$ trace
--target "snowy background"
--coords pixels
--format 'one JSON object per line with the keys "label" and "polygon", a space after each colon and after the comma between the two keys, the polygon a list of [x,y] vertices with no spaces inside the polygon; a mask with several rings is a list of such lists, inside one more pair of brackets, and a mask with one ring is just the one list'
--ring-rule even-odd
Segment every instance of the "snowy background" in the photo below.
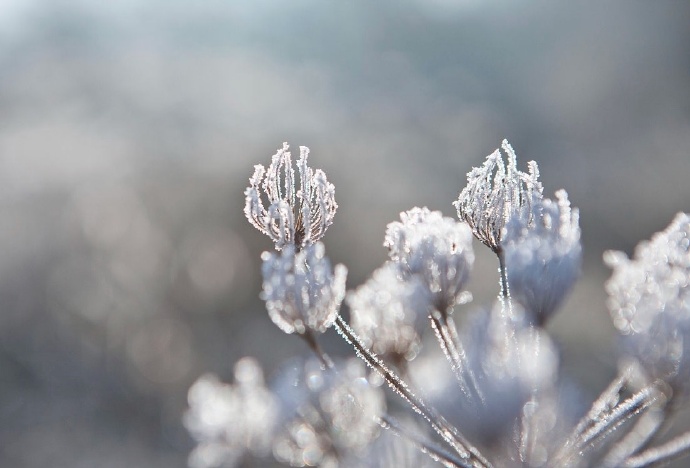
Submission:
{"label": "snowy background", "polygon": [[[690,4],[686,2],[627,2],[578,5],[500,0],[311,1],[301,0],[129,0],[119,2],[0,0],[0,467],[182,467],[193,444],[180,422],[188,386],[207,370],[229,379],[234,361],[245,354],[259,358],[270,376],[285,358],[305,353],[304,345],[272,325],[259,299],[259,254],[272,245],[243,219],[243,191],[255,163],[266,164],[283,141],[311,147],[311,165],[323,168],[335,186],[339,212],[325,239],[330,258],[350,267],[349,288],[359,285],[387,256],[382,244],[386,224],[415,204],[456,216],[451,203],[464,185],[466,173],[508,138],[517,152],[521,169],[532,159],[538,161],[547,195],[566,187],[573,205],[580,208],[585,253],[583,277],[551,328],[562,351],[565,375],[581,385],[584,400],[595,395],[615,373],[614,334],[605,305],[603,251],[612,247],[630,253],[638,241],[665,227],[676,212],[690,209]],[[496,261],[476,242],[479,258],[470,286],[476,300],[463,310],[491,302],[497,291]],[[325,347],[335,354],[345,351],[334,332]]]}

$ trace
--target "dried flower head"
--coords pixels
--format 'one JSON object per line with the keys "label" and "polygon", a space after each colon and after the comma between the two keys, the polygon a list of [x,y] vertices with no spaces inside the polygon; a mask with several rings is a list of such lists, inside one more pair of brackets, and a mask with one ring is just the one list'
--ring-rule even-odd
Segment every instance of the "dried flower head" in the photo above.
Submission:
{"label": "dried flower head", "polygon": [[348,293],[347,300],[350,310],[352,325],[366,347],[378,355],[390,358],[395,362],[399,362],[403,359],[412,360],[419,351],[422,331],[426,323],[425,305],[429,302],[417,277],[404,281],[401,277],[401,272],[396,264],[389,262],[373,273],[372,277],[355,291]]}
{"label": "dried flower head", "polygon": [[504,233],[503,247],[509,287],[511,297],[518,301],[538,324],[543,324],[555,311],[564,299],[579,275],[582,251],[580,241],[579,214],[577,209],[571,209],[566,190],[559,190],[556,194],[556,202],[549,199],[540,200],[531,206],[532,213],[529,217],[516,217],[510,220],[506,226]]}
{"label": "dried flower head", "polygon": [[[333,221],[337,206],[334,195],[334,186],[328,181],[324,172],[320,169],[314,170],[307,165],[309,148],[300,146],[300,156],[297,162],[300,182],[299,191],[295,187],[295,175],[288,144],[284,143],[282,148],[274,155],[268,169],[256,164],[254,173],[250,179],[250,185],[245,191],[245,215],[252,225],[275,241],[276,249],[280,250],[287,245],[294,245],[298,250],[319,240]],[[265,208],[262,198],[262,191],[268,202],[268,208]]]}
{"label": "dried flower head", "polygon": [[665,380],[677,392],[683,394],[690,392],[690,215],[680,212],[665,230],[654,234],[650,241],[641,242],[636,248],[634,258],[630,260],[623,252],[605,252],[604,260],[614,270],[606,286],[609,297],[608,304],[614,325],[621,334],[625,349],[640,362],[650,378]]}
{"label": "dried flower head", "polygon": [[390,223],[387,227],[384,244],[388,248],[391,260],[400,266],[401,271],[408,275],[417,275],[421,278],[434,307],[444,313],[459,301],[465,300],[467,295],[464,288],[474,261],[474,255],[471,243],[472,239],[471,232],[467,225],[444,216],[438,211],[431,211],[427,208],[414,208],[401,214],[401,222]]}
{"label": "dried flower head", "polygon": [[542,184],[538,181],[539,173],[537,164],[533,161],[528,162],[528,173],[517,171],[516,155],[508,141],[504,140],[501,146],[507,155],[507,165],[503,160],[499,149],[487,157],[481,168],[473,168],[467,175],[468,184],[461,192],[458,199],[453,203],[457,210],[459,218],[467,222],[475,236],[497,254],[501,251],[503,228],[509,220],[517,216],[529,218],[532,205],[542,197]]}
{"label": "dried flower head", "polygon": [[233,467],[240,461],[246,450],[258,456],[265,455],[269,451],[278,415],[278,403],[275,397],[263,384],[263,374],[259,365],[254,359],[245,357],[236,362],[234,371],[235,381],[232,385],[220,382],[216,376],[208,374],[201,377],[193,384],[188,393],[189,408],[184,417],[185,426],[198,443],[189,458],[189,466],[193,468],[208,468],[222,466]]}
{"label": "dried flower head", "polygon": [[343,265],[338,265],[332,271],[330,262],[325,255],[325,249],[323,243],[317,242],[296,253],[294,246],[288,245],[279,253],[263,252],[262,257],[263,291],[261,297],[265,300],[269,315],[273,322],[286,333],[294,333],[303,334],[308,330],[322,333],[332,325],[345,294],[345,286],[347,270]]}
{"label": "dried flower head", "polygon": [[284,423],[274,442],[273,452],[277,460],[297,466],[339,466],[339,458],[363,449],[378,436],[379,426],[376,421],[385,411],[385,398],[381,388],[369,382],[362,361],[352,358],[329,369],[323,369],[319,361],[311,360],[285,370],[278,383],[277,393],[281,395]]}

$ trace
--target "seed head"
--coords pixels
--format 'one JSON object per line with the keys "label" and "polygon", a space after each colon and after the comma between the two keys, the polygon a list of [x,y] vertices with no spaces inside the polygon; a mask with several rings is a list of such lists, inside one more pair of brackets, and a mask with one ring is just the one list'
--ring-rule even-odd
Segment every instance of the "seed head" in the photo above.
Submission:
{"label": "seed head", "polygon": [[443,217],[440,211],[431,211],[427,208],[414,208],[401,214],[401,222],[390,223],[387,228],[384,245],[389,248],[389,255],[392,261],[398,264],[404,275],[419,275],[435,308],[444,313],[457,302],[465,299],[467,295],[464,289],[474,262],[474,255],[471,244],[472,238],[470,228],[464,223],[460,223],[448,217]]}
{"label": "seed head", "polygon": [[473,168],[467,175],[468,184],[461,192],[458,199],[454,202],[459,218],[467,223],[475,236],[497,254],[501,251],[503,230],[508,221],[516,216],[529,218],[532,205],[542,197],[542,184],[538,181],[539,173],[537,164],[533,161],[528,163],[528,173],[517,171],[516,155],[508,141],[504,140],[501,146],[507,155],[507,165],[503,160],[499,149],[487,157],[481,168]]}
{"label": "seed head", "polygon": [[[294,245],[298,250],[319,240],[333,221],[337,206],[334,196],[334,185],[328,182],[324,172],[320,169],[314,170],[307,165],[309,150],[306,146],[300,146],[300,157],[297,162],[300,184],[298,191],[295,182],[295,175],[288,144],[284,143],[282,148],[274,155],[268,169],[256,164],[254,173],[250,179],[250,185],[245,191],[245,215],[251,224],[274,241],[277,251],[288,245]],[[268,208],[264,206],[262,196],[268,200]]]}
{"label": "seed head", "polygon": [[604,260],[614,271],[606,286],[609,295],[608,304],[614,325],[621,334],[625,349],[640,362],[650,378],[665,380],[675,390],[682,394],[690,393],[690,215],[680,212],[665,230],[655,234],[650,241],[641,242],[636,248],[634,258],[630,259],[623,253],[610,251],[605,253]]}
{"label": "seed head", "polygon": [[532,211],[529,217],[515,217],[508,222],[504,231],[503,245],[510,295],[522,305],[537,324],[543,324],[555,311],[564,299],[579,275],[582,251],[580,241],[579,215],[577,209],[571,209],[566,190],[559,190],[556,194],[556,202],[549,199],[539,200],[530,207]]}
{"label": "seed head", "polygon": [[297,252],[295,246],[289,244],[280,252],[273,253],[263,252],[262,257],[263,291],[261,297],[265,300],[269,315],[273,322],[286,333],[304,334],[308,329],[321,334],[333,324],[345,293],[347,270],[343,265],[337,265],[333,271],[329,260],[325,255],[325,249],[322,243],[318,242]]}

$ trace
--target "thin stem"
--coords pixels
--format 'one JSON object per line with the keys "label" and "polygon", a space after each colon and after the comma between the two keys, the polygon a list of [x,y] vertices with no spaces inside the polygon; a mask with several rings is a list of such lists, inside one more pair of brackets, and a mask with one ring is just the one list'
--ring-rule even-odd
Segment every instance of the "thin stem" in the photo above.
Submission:
{"label": "thin stem", "polygon": [[440,346],[450,364],[457,381],[466,397],[482,404],[485,402],[477,383],[474,373],[468,364],[466,355],[463,348],[456,330],[454,323],[447,313],[443,314],[438,311],[435,311],[430,314],[431,325]]}
{"label": "thin stem", "polygon": [[622,462],[632,456],[643,448],[643,447],[657,431],[661,425],[664,418],[663,410],[653,409],[642,415],[631,430],[617,443],[613,447],[608,453],[604,459],[602,465],[608,467],[616,467],[621,466]]}
{"label": "thin stem", "polygon": [[505,255],[503,249],[499,247],[496,253],[498,257],[499,263],[500,280],[501,292],[501,296],[505,299],[509,299],[510,296],[509,291],[509,287],[507,275],[507,271],[505,261]]}
{"label": "thin stem", "polygon": [[394,419],[387,415],[383,415],[378,422],[381,427],[385,429],[390,430],[396,435],[404,438],[413,444],[416,448],[430,456],[435,461],[441,463],[448,468],[472,468],[473,465],[467,463],[467,461],[461,460],[437,445],[425,440],[399,425]]}
{"label": "thin stem", "polygon": [[330,369],[334,368],[334,364],[330,357],[323,351],[311,330],[307,329],[305,332],[299,335],[307,344],[317,357],[321,363],[324,369]]}
{"label": "thin stem", "polygon": [[357,355],[383,378],[391,388],[409,404],[415,412],[421,415],[442,438],[447,443],[463,458],[467,460],[470,466],[481,467],[491,467],[490,463],[460,433],[432,408],[428,407],[422,400],[411,392],[405,382],[387,368],[383,362],[373,353],[368,350],[344,319],[338,314],[334,325],[339,334],[349,343],[353,346]]}
{"label": "thin stem", "polygon": [[629,379],[629,371],[626,369],[617,376],[593,403],[590,409],[578,423],[564,445],[557,458],[560,459],[567,456],[569,452],[573,450],[576,445],[579,445],[579,441],[583,433],[601,420],[603,415],[610,412],[619,403],[621,394]]}
{"label": "thin stem", "polygon": [[675,438],[664,444],[647,450],[637,455],[628,458],[622,466],[629,468],[645,467],[656,466],[667,463],[690,453],[690,431]]}
{"label": "thin stem", "polygon": [[577,448],[579,452],[583,452],[591,448],[596,443],[615,431],[619,426],[632,417],[638,414],[656,401],[658,397],[658,393],[654,386],[648,386],[618,405],[598,423],[582,434],[582,439]]}

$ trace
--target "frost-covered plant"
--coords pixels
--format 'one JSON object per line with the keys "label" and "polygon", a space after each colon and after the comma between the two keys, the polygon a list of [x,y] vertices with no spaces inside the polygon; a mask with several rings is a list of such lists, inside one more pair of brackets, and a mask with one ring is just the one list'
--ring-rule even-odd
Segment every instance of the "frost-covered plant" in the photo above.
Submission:
{"label": "frost-covered plant", "polygon": [[[249,221],[275,243],[276,252],[263,252],[263,299],[273,322],[282,330],[302,337],[317,358],[286,366],[269,388],[264,387],[259,364],[247,357],[237,364],[234,385],[223,384],[214,376],[202,376],[190,389],[185,424],[198,444],[188,459],[191,467],[238,466],[248,454],[294,466],[415,468],[437,464],[448,467],[487,467],[653,466],[690,453],[690,431],[660,445],[657,437],[690,393],[690,216],[680,213],[668,228],[637,248],[633,260],[618,252],[607,252],[604,260],[615,270],[606,287],[613,320],[623,342],[619,374],[578,421],[572,403],[574,390],[560,379],[558,351],[545,327],[564,300],[579,274],[582,253],[578,213],[563,189],[556,192],[555,201],[544,198],[536,162],[529,162],[527,172],[519,172],[514,149],[504,140],[502,147],[508,162],[497,149],[482,166],[471,171],[455,205],[459,222],[423,207],[409,210],[387,227],[384,243],[391,258],[363,285],[347,295],[352,327],[340,313],[347,271],[341,264],[332,269],[321,240],[337,209],[333,188],[322,171],[307,166],[308,148],[300,147],[298,190],[287,144],[274,155],[268,170],[258,164],[245,192],[245,213]],[[452,313],[470,300],[467,284],[474,260],[472,235],[497,254],[501,287],[495,306],[471,315],[458,330]],[[334,361],[319,347],[318,338],[332,326],[353,348],[359,360]],[[424,322],[429,323],[446,359],[447,373],[430,361],[419,362]],[[384,382],[411,412],[385,402],[382,386]],[[424,399],[408,382],[433,384]]]}

